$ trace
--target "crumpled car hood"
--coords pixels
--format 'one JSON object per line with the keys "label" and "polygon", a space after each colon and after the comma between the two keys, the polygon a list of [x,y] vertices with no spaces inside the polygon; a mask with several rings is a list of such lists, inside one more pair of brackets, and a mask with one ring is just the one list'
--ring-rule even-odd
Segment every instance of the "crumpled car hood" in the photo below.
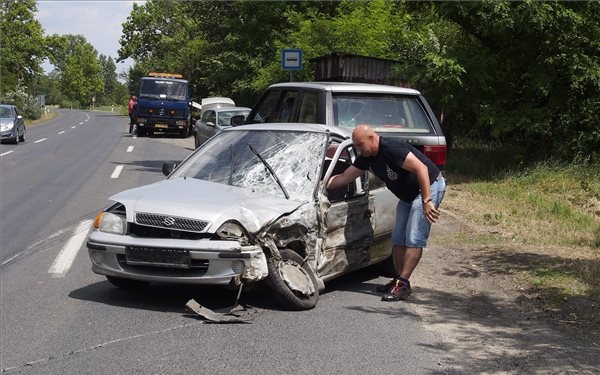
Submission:
{"label": "crumpled car hood", "polygon": [[127,221],[134,222],[134,213],[139,212],[173,216],[201,220],[209,222],[205,232],[213,232],[221,226],[226,220],[235,220],[239,222],[251,233],[256,233],[264,226],[281,216],[292,212],[305,202],[287,200],[283,195],[279,197],[252,192],[251,190],[190,178],[166,179],[156,183],[124,191],[109,198],[126,205]]}

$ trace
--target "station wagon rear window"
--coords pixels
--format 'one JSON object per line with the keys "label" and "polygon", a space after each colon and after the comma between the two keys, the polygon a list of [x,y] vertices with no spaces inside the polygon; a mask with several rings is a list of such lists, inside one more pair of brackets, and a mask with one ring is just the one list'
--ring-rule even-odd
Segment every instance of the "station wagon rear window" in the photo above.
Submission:
{"label": "station wagon rear window", "polygon": [[370,125],[379,133],[430,133],[432,126],[426,114],[417,97],[381,94],[364,94],[338,93],[333,95],[333,108],[335,125],[352,128],[362,124]]}

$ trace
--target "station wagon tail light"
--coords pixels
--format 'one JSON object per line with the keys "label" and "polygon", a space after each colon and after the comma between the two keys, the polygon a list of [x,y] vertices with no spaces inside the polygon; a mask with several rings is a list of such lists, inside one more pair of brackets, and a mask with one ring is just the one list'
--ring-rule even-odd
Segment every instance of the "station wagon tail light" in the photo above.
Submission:
{"label": "station wagon tail light", "polygon": [[428,157],[435,165],[444,167],[446,163],[447,147],[446,145],[439,146],[425,145],[423,149],[424,155]]}
{"label": "station wagon tail light", "polygon": [[102,232],[118,234],[125,235],[126,224],[125,219],[118,215],[108,212],[101,212],[95,219],[93,227],[98,230]]}

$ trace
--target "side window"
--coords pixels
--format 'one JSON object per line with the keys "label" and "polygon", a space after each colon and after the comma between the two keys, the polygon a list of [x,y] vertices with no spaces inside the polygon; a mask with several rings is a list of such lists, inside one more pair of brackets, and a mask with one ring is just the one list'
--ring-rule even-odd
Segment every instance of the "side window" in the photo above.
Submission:
{"label": "side window", "polygon": [[204,113],[202,117],[202,121],[206,123],[210,122],[214,123],[215,121],[216,116],[214,111],[210,110]]}
{"label": "side window", "polygon": [[[364,192],[364,187],[360,184],[364,184],[366,175],[364,175],[347,185],[327,192],[327,195],[330,202],[336,202],[353,198],[358,195],[362,195]],[[338,174],[343,173],[346,169],[352,165],[352,160],[351,155],[353,155],[352,145],[348,145],[341,153],[333,169],[332,176]],[[329,145],[327,149],[322,178],[324,177],[340,144],[334,141]]]}
{"label": "side window", "polygon": [[295,117],[294,115],[298,100],[298,91],[287,91],[283,93],[282,100],[278,109],[277,114],[272,120],[267,122],[293,122]]}
{"label": "side window", "polygon": [[250,119],[249,123],[255,123],[274,122],[270,119],[277,113],[277,107],[281,95],[281,91],[275,90],[267,93],[263,100],[259,103],[256,111],[254,114],[253,118]]}
{"label": "side window", "polygon": [[307,92],[302,96],[302,100],[300,104],[299,114],[298,118],[298,122],[303,123],[315,123],[317,120],[317,106],[318,94],[315,92]]}

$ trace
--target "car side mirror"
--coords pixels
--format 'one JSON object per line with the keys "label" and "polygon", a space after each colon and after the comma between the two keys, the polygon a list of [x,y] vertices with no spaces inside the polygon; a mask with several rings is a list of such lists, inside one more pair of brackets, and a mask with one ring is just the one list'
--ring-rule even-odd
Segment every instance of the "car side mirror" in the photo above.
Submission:
{"label": "car side mirror", "polygon": [[177,165],[177,163],[173,162],[164,162],[162,166],[162,171],[163,175],[168,176],[171,174],[176,167]]}
{"label": "car side mirror", "polygon": [[230,125],[233,126],[237,126],[242,125],[244,124],[245,116],[243,115],[235,115],[231,117],[230,121]]}

